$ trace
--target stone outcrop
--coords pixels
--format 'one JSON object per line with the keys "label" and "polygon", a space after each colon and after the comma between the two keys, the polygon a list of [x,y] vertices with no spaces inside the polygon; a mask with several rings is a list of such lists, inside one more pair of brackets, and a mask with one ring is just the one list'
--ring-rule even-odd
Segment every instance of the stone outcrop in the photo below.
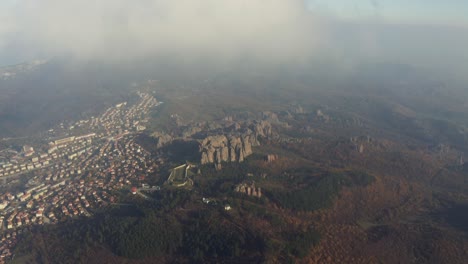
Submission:
{"label": "stone outcrop", "polygon": [[295,114],[304,114],[306,113],[302,106],[298,104],[294,105],[292,105],[289,110],[290,111]]}
{"label": "stone outcrop", "polygon": [[278,123],[280,122],[276,113],[269,111],[265,111],[261,113],[262,115],[262,119],[273,123]]}
{"label": "stone outcrop", "polygon": [[269,163],[276,161],[278,159],[278,155],[274,154],[269,154],[265,156],[265,160],[268,164]]}
{"label": "stone outcrop", "polygon": [[236,186],[234,190],[237,192],[245,194],[249,196],[252,196],[260,198],[262,197],[262,191],[260,187],[256,187],[254,182],[250,183],[242,183]]}
{"label": "stone outcrop", "polygon": [[323,121],[325,122],[329,122],[330,120],[330,116],[323,113],[321,109],[319,109],[316,111],[316,115],[318,119]]}
{"label": "stone outcrop", "polygon": [[258,142],[254,134],[247,134],[249,135],[229,136],[221,135],[209,136],[202,141],[200,146],[201,158],[201,164],[213,163],[218,164],[222,162],[242,162],[248,156],[252,154],[252,146],[258,145]]}
{"label": "stone outcrop", "polygon": [[254,122],[251,127],[254,134],[255,134],[258,136],[266,138],[270,137],[273,135],[272,128],[271,124],[269,122],[265,121],[260,121],[258,122]]}
{"label": "stone outcrop", "polygon": [[202,130],[203,129],[199,126],[188,126],[187,129],[186,127],[182,133],[182,138],[186,139],[191,137],[197,133],[201,132]]}
{"label": "stone outcrop", "polygon": [[167,134],[160,132],[155,132],[150,136],[154,137],[157,141],[157,148],[160,148],[172,142],[173,138],[168,134]]}
{"label": "stone outcrop", "polygon": [[[233,117],[229,116],[219,121],[211,122],[192,123],[183,126],[179,126],[170,134],[159,132],[155,132],[151,135],[157,140],[157,148],[163,147],[177,140],[188,141],[195,141],[199,143],[199,151],[201,158],[200,163],[204,164],[213,163],[220,170],[222,162],[242,162],[247,157],[252,154],[252,147],[260,145],[261,139],[274,137],[271,124],[268,120],[259,120],[235,121]],[[269,112],[265,112],[264,115],[273,120],[277,119],[276,114]],[[177,118],[177,115],[173,115],[172,118]]]}
{"label": "stone outcrop", "polygon": [[373,140],[370,136],[359,136],[357,137],[350,137],[350,142],[355,149],[361,154],[365,152],[366,146],[372,145],[371,144]]}
{"label": "stone outcrop", "polygon": [[232,126],[230,131],[225,131],[221,134],[211,135],[200,141],[201,164],[206,164],[210,163],[219,164],[222,162],[242,162],[248,156],[252,154],[252,147],[260,145],[259,138],[269,138],[273,135],[271,124],[266,121],[253,121],[243,125],[239,124]]}

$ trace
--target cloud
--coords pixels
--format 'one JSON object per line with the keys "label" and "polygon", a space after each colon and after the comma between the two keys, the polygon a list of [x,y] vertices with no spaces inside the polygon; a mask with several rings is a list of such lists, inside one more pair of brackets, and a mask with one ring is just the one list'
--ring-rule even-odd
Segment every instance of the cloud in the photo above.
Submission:
{"label": "cloud", "polygon": [[[329,59],[341,65],[347,63],[354,65],[364,61],[392,62],[434,66],[449,69],[467,69],[465,47],[468,42],[468,28],[462,27],[411,25],[388,22],[378,16],[353,19],[335,14],[327,9],[327,2],[312,0],[121,0],[0,0],[0,64],[38,58],[47,58],[59,55],[85,60],[102,60],[114,63],[133,59],[165,57],[186,60],[195,58],[194,62],[211,59],[225,62],[248,60],[267,64],[316,60],[321,61]],[[376,9],[384,9],[383,1],[368,0],[365,6]],[[349,2],[341,7],[353,6]]]}
{"label": "cloud", "polygon": [[[40,0],[22,0],[0,11],[0,21],[4,21],[5,25],[15,25],[15,42],[30,43],[33,48],[52,54],[65,54],[80,58],[104,57],[108,59],[115,58],[128,58],[172,54],[180,56],[198,56],[209,55],[227,58],[242,56],[253,56],[263,60],[281,60],[301,57],[310,55],[317,40],[316,27],[310,13],[306,9],[302,0],[130,0]],[[0,27],[0,43],[5,40],[7,33]]]}

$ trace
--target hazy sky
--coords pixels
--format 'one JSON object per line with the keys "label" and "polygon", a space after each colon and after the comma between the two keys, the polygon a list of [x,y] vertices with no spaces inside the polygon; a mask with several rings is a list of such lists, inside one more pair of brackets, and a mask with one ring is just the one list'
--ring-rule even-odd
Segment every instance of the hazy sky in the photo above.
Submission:
{"label": "hazy sky", "polygon": [[80,59],[101,59],[116,61],[149,56],[172,55],[181,57],[208,56],[226,60],[240,57],[246,57],[269,63],[292,61],[326,54],[339,60],[387,59],[402,63],[412,62],[422,64],[438,63],[444,67],[463,64],[468,59],[465,50],[468,45],[468,0],[462,0],[291,0],[93,0],[0,0],[0,66],[26,60],[64,55]]}
{"label": "hazy sky", "polygon": [[353,0],[307,0],[309,7],[314,10],[321,9],[322,12],[326,12],[332,15],[343,18],[352,19],[361,19],[378,18],[387,20],[388,22],[397,23],[435,24],[468,25],[468,1],[464,0]]}

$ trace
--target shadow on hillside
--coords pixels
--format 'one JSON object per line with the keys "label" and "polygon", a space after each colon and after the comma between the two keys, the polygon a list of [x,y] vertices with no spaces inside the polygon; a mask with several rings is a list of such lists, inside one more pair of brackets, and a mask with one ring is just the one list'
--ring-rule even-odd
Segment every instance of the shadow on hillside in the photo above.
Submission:
{"label": "shadow on hillside", "polygon": [[468,204],[455,204],[455,205],[440,211],[434,214],[434,216],[438,219],[442,220],[451,226],[455,228],[464,232],[468,233]]}

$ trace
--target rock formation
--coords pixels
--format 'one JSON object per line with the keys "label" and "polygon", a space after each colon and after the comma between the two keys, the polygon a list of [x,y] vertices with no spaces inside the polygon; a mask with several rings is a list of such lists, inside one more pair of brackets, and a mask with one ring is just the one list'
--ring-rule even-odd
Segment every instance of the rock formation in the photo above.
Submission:
{"label": "rock formation", "polygon": [[251,182],[253,183],[242,183],[236,186],[234,190],[237,192],[241,193],[246,194],[249,196],[252,196],[260,198],[262,197],[262,191],[260,187],[257,188],[255,185],[255,182]]}
{"label": "rock formation", "polygon": [[242,124],[235,124],[235,127],[231,126],[232,130],[225,131],[221,134],[217,134],[208,136],[200,142],[201,164],[205,164],[212,163],[219,164],[222,162],[242,162],[248,156],[252,154],[252,147],[260,145],[259,139],[271,137],[273,133],[272,128],[270,123],[266,121],[255,121]]}
{"label": "rock formation", "polygon": [[276,161],[278,159],[278,155],[274,154],[268,154],[267,156],[266,154],[265,161],[269,163]]}
{"label": "rock formation", "polygon": [[330,120],[330,116],[323,113],[321,109],[319,109],[316,111],[316,115],[318,119],[323,121],[325,122],[329,122]]}
{"label": "rock formation", "polygon": [[182,133],[182,138],[186,139],[192,137],[193,135],[202,131],[202,127],[198,126],[190,126],[186,127]]}
{"label": "rock formation", "polygon": [[305,112],[301,105],[296,105],[292,107],[291,111],[296,114],[305,114]]}
{"label": "rock formation", "polygon": [[361,155],[364,151],[364,145],[362,144],[361,143],[358,150],[360,154],[361,152]]}
{"label": "rock formation", "polygon": [[155,138],[157,141],[157,148],[160,148],[171,142],[172,142],[173,138],[168,134],[167,134],[160,132],[154,132],[151,136]]}
{"label": "rock formation", "polygon": [[202,141],[200,146],[201,158],[201,164],[213,163],[217,164],[223,162],[241,162],[248,156],[252,154],[252,146],[258,145],[258,142],[254,134],[248,134],[250,135],[229,136],[221,135],[209,136]]}
{"label": "rock formation", "polygon": [[254,122],[250,127],[252,128],[253,133],[257,135],[258,136],[266,138],[270,137],[273,135],[272,128],[271,124],[269,122],[265,121]]}
{"label": "rock formation", "polygon": [[[183,126],[179,126],[170,135],[162,132],[156,132],[151,135],[157,140],[157,149],[165,146],[176,140],[189,141],[197,141],[199,144],[199,150],[201,157],[200,164],[206,164],[211,163],[215,164],[216,168],[221,168],[220,164],[223,162],[242,162],[248,156],[252,154],[252,147],[260,145],[261,138],[271,138],[273,134],[270,122],[263,120],[234,121],[234,117],[227,117],[222,120],[213,122],[191,123]],[[269,112],[264,113],[272,119],[277,119],[276,114]],[[173,115],[172,118],[177,118],[177,115]]]}
{"label": "rock formation", "polygon": [[268,122],[278,123],[280,122],[276,113],[269,111],[265,111],[261,113],[262,115],[263,120],[270,121]]}

